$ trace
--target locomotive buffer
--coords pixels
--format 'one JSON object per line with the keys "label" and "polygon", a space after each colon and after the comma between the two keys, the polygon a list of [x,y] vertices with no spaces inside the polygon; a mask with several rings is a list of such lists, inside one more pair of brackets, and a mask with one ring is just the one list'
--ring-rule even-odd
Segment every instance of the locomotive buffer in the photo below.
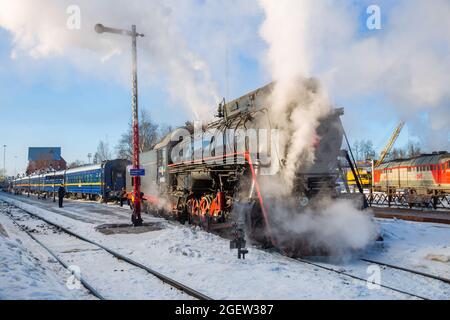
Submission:
{"label": "locomotive buffer", "polygon": [[133,169],[137,170],[136,175],[132,176],[133,182],[133,209],[132,222],[134,226],[142,226],[143,222],[141,216],[141,205],[140,178],[141,174],[140,170],[139,147],[139,134],[138,111],[138,93],[137,70],[137,37],[144,37],[144,35],[136,32],[136,27],[134,24],[131,31],[106,27],[101,24],[97,24],[94,30],[98,33],[110,33],[122,35],[131,36],[132,40],[132,107],[133,129]]}

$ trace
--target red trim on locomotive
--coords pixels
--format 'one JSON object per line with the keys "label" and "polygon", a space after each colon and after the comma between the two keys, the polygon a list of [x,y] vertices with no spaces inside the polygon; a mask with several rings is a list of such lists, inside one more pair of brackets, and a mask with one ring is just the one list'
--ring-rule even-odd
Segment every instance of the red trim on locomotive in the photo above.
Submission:
{"label": "red trim on locomotive", "polygon": [[255,184],[255,188],[257,193],[263,215],[264,220],[266,224],[267,229],[269,238],[272,244],[276,246],[274,239],[273,239],[267,212],[264,203],[257,178],[254,168],[252,160],[249,152],[246,152],[245,155],[244,155],[248,162],[252,173],[252,178]]}

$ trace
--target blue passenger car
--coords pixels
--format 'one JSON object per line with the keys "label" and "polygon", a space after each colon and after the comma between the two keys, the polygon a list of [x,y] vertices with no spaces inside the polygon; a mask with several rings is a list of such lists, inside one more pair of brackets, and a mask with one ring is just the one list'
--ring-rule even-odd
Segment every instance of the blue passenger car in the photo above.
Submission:
{"label": "blue passenger car", "polygon": [[88,198],[94,200],[102,199],[105,201],[118,199],[123,188],[126,188],[126,169],[129,162],[126,160],[118,160],[106,161],[101,164],[92,165],[75,168],[64,171],[52,172],[44,174],[37,174],[26,177],[16,179],[13,184],[16,193],[21,193],[26,192],[41,195],[45,197],[54,193],[57,193],[60,186],[64,185],[69,196],[80,198]]}
{"label": "blue passenger car", "polygon": [[56,193],[61,185],[64,184],[64,171],[60,171],[58,172],[54,172],[45,174],[44,177],[44,186],[43,191],[47,194],[51,194],[54,192]]}
{"label": "blue passenger car", "polygon": [[67,170],[65,176],[65,183],[66,189],[69,194],[96,195],[103,195],[102,188],[102,166],[103,165],[100,164],[72,169]]}
{"label": "blue passenger car", "polygon": [[117,199],[119,196],[122,189],[126,187],[126,168],[128,164],[128,160],[118,160],[106,161],[101,164],[99,164],[72,169],[65,171],[65,184],[68,194],[93,198],[100,198],[106,200]]}
{"label": "blue passenger car", "polygon": [[33,193],[37,193],[41,192],[42,186],[42,180],[41,175],[37,174],[39,175],[32,175],[30,178],[30,189]]}

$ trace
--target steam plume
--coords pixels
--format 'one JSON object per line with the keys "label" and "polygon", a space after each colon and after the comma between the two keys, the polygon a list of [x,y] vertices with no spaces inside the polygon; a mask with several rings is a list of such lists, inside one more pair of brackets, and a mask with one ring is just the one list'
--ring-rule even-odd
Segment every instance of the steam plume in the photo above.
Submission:
{"label": "steam plume", "polygon": [[[423,149],[429,151],[450,149],[450,116],[448,110],[450,99],[450,46],[450,2],[446,0],[439,0],[428,2],[420,0],[402,0],[394,2],[386,0],[380,0],[374,3],[380,7],[382,30],[368,30],[365,25],[368,15],[364,15],[367,7],[373,3],[368,1],[352,2],[345,1],[311,0],[294,1],[286,0],[276,1],[259,0],[260,4],[266,14],[266,19],[262,31],[263,38],[269,43],[269,66],[275,78],[289,74],[290,70],[301,70],[303,76],[317,75],[333,100],[352,99],[356,97],[383,97],[383,102],[387,107],[379,106],[379,114],[395,115],[407,121],[411,136],[417,136],[421,140]],[[368,112],[362,103],[360,113]],[[382,118],[374,118],[378,123],[382,123]],[[284,65],[283,61],[290,61]]]}
{"label": "steam plume", "polygon": [[308,21],[310,17],[311,1],[286,0],[282,1],[261,0],[260,4],[264,8],[266,19],[261,29],[261,35],[268,44],[269,48],[266,57],[268,67],[276,83],[270,99],[271,111],[271,117],[275,125],[281,132],[281,138],[282,144],[280,148],[285,154],[286,166],[283,171],[288,191],[292,189],[296,172],[300,167],[314,162],[314,149],[313,144],[320,118],[331,112],[330,104],[326,95],[316,82],[304,80],[310,73],[307,50],[307,40],[306,40]]}
{"label": "steam plume", "polygon": [[[271,116],[275,125],[281,132],[282,149],[286,160],[281,172],[283,181],[275,181],[271,178],[270,184],[264,183],[263,189],[273,197],[267,204],[272,227],[271,231],[277,246],[299,249],[301,253],[316,254],[320,252],[335,255],[342,255],[351,251],[365,248],[376,236],[376,227],[369,214],[360,212],[351,202],[324,199],[300,213],[298,202],[292,193],[297,171],[304,169],[315,161],[314,142],[320,119],[329,114],[332,108],[327,95],[317,82],[312,80],[305,80],[313,71],[313,60],[310,52],[313,32],[311,26],[323,2],[317,1],[279,0],[281,1],[259,0],[266,17],[260,33],[269,46],[266,56],[266,62],[275,84],[270,100]],[[280,188],[283,184],[288,186]]]}
{"label": "steam plume", "polygon": [[303,255],[327,255],[341,258],[345,257],[353,252],[364,249],[376,239],[378,231],[377,227],[370,218],[371,212],[358,210],[354,201],[344,200],[339,201],[327,199],[322,199],[322,202],[316,207],[310,207],[300,214],[297,207],[292,203],[287,203],[285,201],[278,203],[276,201],[270,205],[271,218],[273,222],[273,230],[278,245],[287,249],[295,248]]}

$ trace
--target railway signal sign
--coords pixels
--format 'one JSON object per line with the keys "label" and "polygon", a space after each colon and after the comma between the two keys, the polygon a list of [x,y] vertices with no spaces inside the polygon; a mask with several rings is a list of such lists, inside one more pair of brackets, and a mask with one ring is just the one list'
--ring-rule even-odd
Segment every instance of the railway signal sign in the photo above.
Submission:
{"label": "railway signal sign", "polygon": [[145,169],[129,169],[130,175],[130,176],[135,177],[141,177],[145,176]]}
{"label": "railway signal sign", "polygon": [[[128,36],[131,36],[132,42],[132,96],[133,142],[133,167],[138,170],[140,166],[139,149],[139,134],[138,111],[138,92],[137,69],[137,37],[144,37],[144,34],[137,33],[135,25],[132,25],[132,31],[106,27],[101,24],[97,24],[94,29],[98,33],[110,33]],[[133,191],[134,197],[132,221],[134,226],[142,226],[143,223],[141,215],[141,203],[140,180],[140,175],[133,176]]]}

